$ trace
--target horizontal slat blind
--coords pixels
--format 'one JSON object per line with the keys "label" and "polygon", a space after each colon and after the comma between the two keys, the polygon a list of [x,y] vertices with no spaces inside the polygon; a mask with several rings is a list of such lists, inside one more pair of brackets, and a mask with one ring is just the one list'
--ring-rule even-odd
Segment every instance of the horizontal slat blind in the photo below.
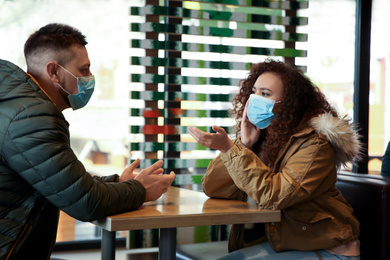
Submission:
{"label": "horizontal slat blind", "polygon": [[143,158],[141,168],[146,167],[160,159],[164,159],[167,172],[172,170],[179,174],[177,178],[178,184],[190,175],[203,174],[211,159],[215,158],[218,152],[198,145],[187,132],[187,127],[194,126],[211,133],[213,124],[224,127],[229,134],[233,134],[234,121],[229,115],[232,99],[238,90],[239,81],[246,77],[251,64],[270,58],[281,60],[294,65],[296,58],[305,58],[307,54],[306,50],[296,49],[296,42],[307,42],[307,33],[298,33],[297,27],[308,25],[308,19],[297,15],[299,10],[308,8],[308,1],[243,1],[239,0],[217,1],[167,1],[147,0],[140,6],[130,7],[131,58],[130,131],[131,160]]}

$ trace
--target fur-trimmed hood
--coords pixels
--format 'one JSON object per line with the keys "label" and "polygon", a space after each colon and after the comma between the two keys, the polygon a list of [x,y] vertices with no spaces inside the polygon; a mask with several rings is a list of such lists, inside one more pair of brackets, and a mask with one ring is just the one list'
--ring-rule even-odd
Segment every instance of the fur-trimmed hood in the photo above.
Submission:
{"label": "fur-trimmed hood", "polygon": [[310,122],[311,127],[313,127],[316,132],[326,137],[334,148],[336,152],[336,165],[338,169],[342,166],[346,166],[346,164],[351,163],[353,164],[362,159],[363,153],[363,146],[360,140],[360,136],[354,124],[350,122],[350,120],[345,117],[341,119],[336,117],[329,113],[324,113],[312,119]]}

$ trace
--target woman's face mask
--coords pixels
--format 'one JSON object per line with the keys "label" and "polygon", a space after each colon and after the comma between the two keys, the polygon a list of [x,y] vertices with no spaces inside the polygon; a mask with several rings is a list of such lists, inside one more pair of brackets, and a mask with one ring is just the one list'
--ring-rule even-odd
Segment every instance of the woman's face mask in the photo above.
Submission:
{"label": "woman's face mask", "polygon": [[94,91],[95,83],[95,79],[93,75],[84,77],[77,77],[75,76],[65,68],[58,64],[60,67],[77,79],[77,84],[79,92],[78,94],[71,94],[67,91],[60,85],[60,86],[63,90],[69,94],[68,99],[73,110],[76,110],[85,106],[89,101]]}
{"label": "woman's face mask", "polygon": [[[275,116],[272,111],[274,107],[275,101],[256,94],[251,94],[248,101],[247,116],[250,122],[254,125],[260,129],[264,129],[268,127],[271,123]],[[277,102],[278,103],[281,101]]]}

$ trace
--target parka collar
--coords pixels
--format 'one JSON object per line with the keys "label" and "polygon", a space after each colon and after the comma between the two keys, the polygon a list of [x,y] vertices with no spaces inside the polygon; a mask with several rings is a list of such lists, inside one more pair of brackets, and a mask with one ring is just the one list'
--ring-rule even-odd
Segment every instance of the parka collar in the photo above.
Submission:
{"label": "parka collar", "polygon": [[325,137],[331,144],[334,148],[336,152],[336,164],[337,168],[344,166],[349,163],[355,163],[362,159],[363,153],[362,154],[363,148],[362,144],[360,141],[360,135],[359,135],[355,125],[346,117],[341,118],[335,117],[329,113],[325,113],[315,117],[311,119],[310,126],[319,134]]}
{"label": "parka collar", "polygon": [[297,138],[304,138],[309,135],[316,134],[328,140],[330,144],[334,147],[336,155],[336,166],[338,170],[342,166],[346,166],[350,163],[354,164],[363,158],[363,146],[359,139],[360,139],[360,135],[358,133],[354,124],[349,121],[346,117],[342,118],[336,117],[329,113],[324,113],[311,119],[308,127],[297,133],[292,135],[285,147],[283,152],[279,154],[277,162],[280,158],[280,157]]}

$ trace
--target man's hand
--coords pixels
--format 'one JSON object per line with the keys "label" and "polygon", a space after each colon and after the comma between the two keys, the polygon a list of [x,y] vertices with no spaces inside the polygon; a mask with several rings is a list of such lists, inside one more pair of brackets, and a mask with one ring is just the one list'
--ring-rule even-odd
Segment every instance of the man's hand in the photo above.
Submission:
{"label": "man's hand", "polygon": [[[169,174],[162,174],[165,170],[161,168],[164,161],[160,160],[149,167],[146,168],[136,175],[134,179],[140,182],[144,186],[146,193],[145,202],[150,201],[156,200],[161,197],[161,195],[165,193],[170,185],[171,185],[175,178],[175,174],[173,171]],[[132,166],[130,165],[128,168]],[[139,160],[138,163],[139,165]]]}
{"label": "man's hand", "polygon": [[122,182],[130,179],[134,179],[137,175],[138,174],[134,174],[134,170],[138,167],[140,163],[140,159],[136,159],[131,165],[125,168],[122,174],[119,179],[119,182]]}
{"label": "man's hand", "polygon": [[204,132],[196,128],[192,127],[188,127],[188,131],[195,140],[200,144],[208,148],[219,150],[223,153],[227,152],[230,148],[234,146],[234,145],[233,141],[229,138],[226,132],[223,128],[217,126],[213,126],[213,130],[217,132],[215,133],[210,133]]}

